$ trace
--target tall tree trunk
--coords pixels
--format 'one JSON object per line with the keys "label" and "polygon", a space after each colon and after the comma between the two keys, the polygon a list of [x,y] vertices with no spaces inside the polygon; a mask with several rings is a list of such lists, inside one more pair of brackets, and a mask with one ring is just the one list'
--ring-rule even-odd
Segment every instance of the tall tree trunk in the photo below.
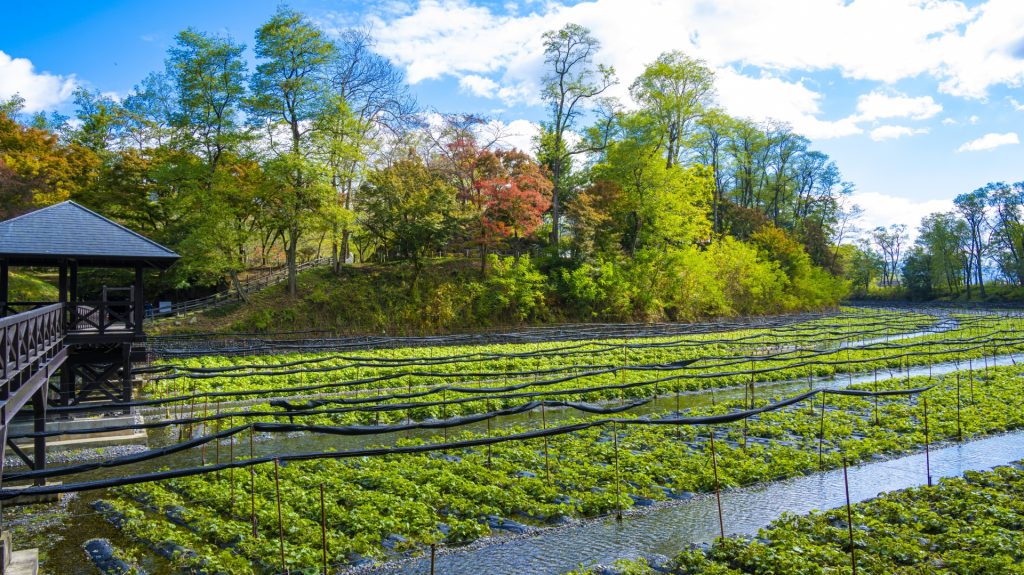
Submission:
{"label": "tall tree trunk", "polygon": [[297,223],[294,223],[289,227],[286,248],[286,253],[288,276],[288,292],[290,296],[297,297],[297,246],[300,232]]}

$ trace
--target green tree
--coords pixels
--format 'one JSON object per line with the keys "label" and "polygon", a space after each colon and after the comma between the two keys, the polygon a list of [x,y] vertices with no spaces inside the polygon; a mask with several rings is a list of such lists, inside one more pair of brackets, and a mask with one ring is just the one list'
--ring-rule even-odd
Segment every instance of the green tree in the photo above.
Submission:
{"label": "green tree", "polygon": [[621,201],[615,206],[617,213],[612,214],[621,228],[622,247],[628,255],[633,256],[642,248],[672,245],[679,246],[707,240],[710,234],[710,224],[705,216],[711,199],[713,183],[707,171],[701,168],[683,168],[677,164],[668,167],[659,152],[661,147],[657,139],[652,137],[650,115],[634,114],[620,114],[615,139],[609,143],[601,161],[593,170],[592,179],[614,182],[622,192]]}
{"label": "green tree", "polygon": [[[255,120],[263,122],[273,163],[270,170],[274,175],[267,181],[280,183],[281,187],[274,203],[278,208],[275,219],[284,235],[288,272],[288,291],[293,297],[297,293],[296,274],[299,241],[316,212],[325,204],[330,190],[324,186],[324,169],[314,161],[309,139],[317,117],[324,111],[326,94],[326,67],[336,51],[320,29],[298,12],[282,7],[256,33],[255,53],[260,62],[252,79],[250,112]],[[287,145],[278,146],[282,136]]]}
{"label": "green tree", "polygon": [[930,214],[922,219],[916,243],[930,259],[930,268],[932,275],[932,286],[946,290],[948,294],[959,295],[963,283],[963,272],[965,264],[961,247],[968,241],[966,223],[953,212]]}
{"label": "green tree", "polygon": [[688,142],[696,124],[712,106],[714,95],[714,73],[700,60],[693,59],[678,50],[661,54],[630,86],[630,94],[645,112],[652,116],[668,169],[678,163],[682,149]]}
{"label": "green tree", "polygon": [[358,214],[361,226],[384,246],[385,252],[410,261],[415,269],[414,284],[422,270],[423,260],[428,254],[438,251],[454,236],[463,218],[454,188],[438,175],[430,171],[420,158],[413,156],[370,174],[359,190]]}
{"label": "green tree", "polygon": [[587,149],[572,145],[566,138],[584,112],[583,105],[599,96],[616,83],[613,69],[602,64],[594,64],[593,59],[601,45],[586,27],[570,23],[559,30],[544,32],[545,62],[547,71],[543,79],[541,96],[549,108],[549,120],[542,124],[542,135],[539,145],[539,156],[550,172],[553,186],[551,208],[551,243],[556,255],[559,249],[561,205],[567,192],[568,173],[572,167],[572,158]]}
{"label": "green tree", "polygon": [[[970,243],[966,246],[967,260],[966,277],[971,278],[978,287],[980,296],[985,298],[985,290],[983,278],[983,259],[986,248],[986,233],[988,226],[986,211],[988,200],[988,189],[980,188],[968,193],[959,195],[954,200],[954,206],[966,223]],[[971,279],[967,283],[967,297],[971,297],[970,291]]]}

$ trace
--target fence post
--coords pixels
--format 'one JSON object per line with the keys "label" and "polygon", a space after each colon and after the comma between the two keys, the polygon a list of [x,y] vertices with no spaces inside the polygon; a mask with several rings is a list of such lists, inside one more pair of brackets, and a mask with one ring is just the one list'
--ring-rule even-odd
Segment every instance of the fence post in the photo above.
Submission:
{"label": "fence post", "polygon": [[275,483],[276,501],[279,532],[279,548],[282,574],[288,572],[285,561],[284,534],[282,513],[281,506],[281,498],[279,478],[279,470],[280,464],[279,459],[274,458],[275,472]]}
{"label": "fence post", "polygon": [[823,441],[825,430],[825,406],[826,392],[821,391],[822,398],[820,422],[818,454],[819,462],[819,470],[824,469],[823,462]]}
{"label": "fence post", "polygon": [[851,502],[849,491],[849,484],[847,468],[847,461],[844,455],[843,460],[843,473],[848,521],[849,539],[852,575],[856,575],[857,571],[855,547],[853,530]]}
{"label": "fence post", "polygon": [[621,493],[619,457],[617,423],[613,421],[612,426],[613,431],[614,459],[615,482],[616,490],[616,507],[617,511],[616,516],[617,521],[622,522]]}
{"label": "fence post", "polygon": [[930,461],[929,444],[930,442],[928,420],[928,410],[927,397],[922,394],[924,422],[925,446],[926,471],[927,475],[927,483],[930,488],[932,485],[932,477],[930,471]]}
{"label": "fence post", "polygon": [[713,471],[715,484],[715,492],[717,505],[717,509],[720,529],[720,538],[725,539],[724,523],[720,492],[720,483],[717,464],[717,457],[714,438],[714,427],[708,426],[713,467]]}
{"label": "fence post", "polygon": [[322,547],[323,575],[328,575],[328,568],[327,555],[328,557],[326,530],[326,522],[325,503],[324,484],[321,482],[319,486],[321,519]]}

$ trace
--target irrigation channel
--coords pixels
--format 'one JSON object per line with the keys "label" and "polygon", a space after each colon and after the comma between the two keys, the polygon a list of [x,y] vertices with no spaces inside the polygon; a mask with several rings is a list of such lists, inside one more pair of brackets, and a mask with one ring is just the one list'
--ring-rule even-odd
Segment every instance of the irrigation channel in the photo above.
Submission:
{"label": "irrigation channel", "polygon": [[[657,555],[671,557],[688,545],[710,542],[720,535],[716,499],[712,496],[702,496],[680,503],[660,506],[647,512],[624,515],[622,522],[608,518],[586,522],[582,525],[555,529],[530,537],[516,538],[469,550],[436,556],[435,571],[447,575],[555,575],[575,569],[580,565],[600,564],[609,565],[620,559],[632,559]],[[728,534],[756,535],[758,530],[785,512],[799,514],[840,507],[846,502],[842,469],[782,481],[723,491],[721,498],[723,519]],[[930,451],[930,469],[933,480],[961,475],[969,470],[986,470],[1024,457],[1024,432],[1015,432]],[[849,468],[850,501],[861,502],[884,492],[924,485],[927,481],[925,455],[922,453]],[[430,572],[429,558],[420,558],[397,565],[386,566],[366,573],[396,575],[419,575]]]}
{"label": "irrigation channel", "polygon": [[[928,442],[959,436],[970,441],[930,453],[933,477],[1022,458],[1020,435],[977,437],[1024,426],[1016,364],[1024,364],[1019,315],[990,312],[848,310],[837,316],[811,315],[746,324],[686,326],[624,326],[618,339],[613,325],[582,331],[584,342],[552,329],[550,343],[536,335],[488,336],[493,343],[442,340],[404,348],[375,339],[362,349],[349,339],[332,349],[321,340],[290,355],[256,356],[251,345],[238,357],[206,357],[192,340],[193,360],[176,354],[152,366],[145,394],[133,409],[147,414],[148,448],[102,452],[37,474],[10,468],[13,481],[40,479],[63,482],[27,492],[77,492],[57,505],[3,510],[17,547],[40,546],[44,573],[96,573],[80,548],[87,538],[107,537],[119,556],[151,573],[319,572],[324,561],[332,573],[391,559],[383,573],[428,573],[428,543],[440,544],[436,573],[557,573],[591,561],[606,561],[650,551],[670,555],[689,542],[706,541],[708,512],[717,508],[707,448],[719,444],[714,476],[726,485],[762,485],[723,491],[722,506],[728,532],[749,533],[782,512],[834,506],[831,470],[843,454],[863,463],[850,475],[857,499],[922,482],[924,475],[919,455],[874,461],[927,448]],[[591,519],[578,526],[573,516],[607,518],[627,507],[651,511],[624,514],[622,523]],[[317,488],[326,485],[328,504],[316,500]],[[927,430],[929,396],[932,402],[932,436]]]}

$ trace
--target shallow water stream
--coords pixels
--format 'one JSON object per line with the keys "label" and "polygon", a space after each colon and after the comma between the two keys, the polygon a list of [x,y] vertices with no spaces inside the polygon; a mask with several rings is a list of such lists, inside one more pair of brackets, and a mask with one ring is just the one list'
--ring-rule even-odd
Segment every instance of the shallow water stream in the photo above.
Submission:
{"label": "shallow water stream", "polygon": [[[621,524],[610,518],[573,527],[545,530],[532,537],[508,540],[479,548],[438,555],[435,572],[444,575],[472,575],[482,573],[494,575],[555,575],[576,568],[579,564],[612,563],[617,559],[655,553],[671,557],[691,544],[711,541],[720,534],[715,496],[705,495],[683,503],[653,509],[643,514],[626,515]],[[728,490],[722,493],[723,520],[727,534],[752,534],[785,512],[800,514],[842,506],[845,502],[843,475],[841,469],[753,487]],[[933,480],[960,475],[969,470],[982,470],[1021,459],[1024,455],[1024,431],[969,442],[931,451],[930,457]],[[855,502],[874,497],[879,493],[921,485],[927,482],[924,453],[849,468],[850,497]],[[403,564],[373,571],[382,574],[420,575],[429,572],[429,559],[423,558]]]}

